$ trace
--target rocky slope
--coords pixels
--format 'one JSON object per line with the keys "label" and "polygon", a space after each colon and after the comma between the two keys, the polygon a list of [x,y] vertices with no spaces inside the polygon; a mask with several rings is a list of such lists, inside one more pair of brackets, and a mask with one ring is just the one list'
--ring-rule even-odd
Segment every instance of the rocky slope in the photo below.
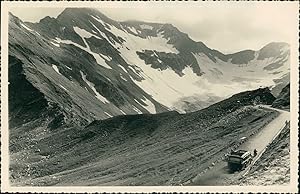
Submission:
{"label": "rocky slope", "polygon": [[56,18],[45,17],[38,23],[30,23],[24,22],[10,14],[9,33],[9,55],[13,58],[22,62],[22,71],[27,81],[42,94],[47,102],[55,104],[61,109],[66,120],[73,120],[78,123],[86,123],[96,119],[103,119],[118,115],[127,114],[155,113],[164,112],[171,109],[183,112],[189,112],[204,108],[235,93],[264,86],[271,86],[273,94],[277,95],[289,78],[289,45],[285,43],[271,43],[257,51],[247,50],[227,55],[213,49],[208,48],[205,44],[190,39],[188,35],[180,31],[171,24],[150,23],[133,21],[125,22],[114,21],[96,10],[83,8],[67,8]]}
{"label": "rocky slope", "polygon": [[234,182],[233,184],[244,185],[290,185],[290,125],[288,124],[282,131],[278,136],[268,147],[264,153],[245,177],[242,177]]}
{"label": "rocky slope", "polygon": [[[11,129],[10,145],[11,157],[11,180],[13,185],[179,185],[197,175],[198,172],[206,168],[214,161],[224,155],[233,145],[237,144],[241,137],[247,137],[273,119],[276,113],[271,110],[261,109],[252,105],[261,104],[271,104],[275,99],[268,89],[259,89],[254,91],[244,92],[199,111],[186,114],[180,114],[176,112],[169,112],[157,114],[127,115],[118,116],[104,120],[95,121],[84,127],[62,125],[59,129],[51,129],[44,125],[39,125],[34,128],[29,124],[16,128]],[[18,134],[27,131],[22,136]]]}
{"label": "rocky slope", "polygon": [[272,107],[278,108],[285,109],[289,110],[290,108],[290,84],[289,84],[285,86],[281,91],[274,102],[273,101]]}

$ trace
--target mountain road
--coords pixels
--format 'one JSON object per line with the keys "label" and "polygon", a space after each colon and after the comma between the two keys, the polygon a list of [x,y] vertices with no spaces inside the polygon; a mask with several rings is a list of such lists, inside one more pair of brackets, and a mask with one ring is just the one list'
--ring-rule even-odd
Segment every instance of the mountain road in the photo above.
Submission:
{"label": "mountain road", "polygon": [[247,150],[253,152],[254,149],[256,149],[258,154],[254,157],[252,162],[250,166],[249,166],[244,170],[239,172],[231,173],[228,170],[226,161],[222,161],[218,163],[204,173],[199,174],[186,185],[208,185],[206,186],[213,185],[226,185],[226,182],[230,181],[235,177],[245,174],[251,165],[255,163],[264,151],[267,146],[268,146],[290,119],[290,113],[287,111],[281,110],[267,106],[263,105],[259,105],[258,108],[265,108],[275,110],[281,113],[273,120],[257,133],[248,139],[236,149],[240,149]]}

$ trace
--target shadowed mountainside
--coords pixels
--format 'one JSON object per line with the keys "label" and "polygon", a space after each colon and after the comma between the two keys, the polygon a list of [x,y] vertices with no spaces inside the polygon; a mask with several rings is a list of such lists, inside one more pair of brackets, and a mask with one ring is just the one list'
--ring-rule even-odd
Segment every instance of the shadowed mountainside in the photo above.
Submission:
{"label": "shadowed mountainside", "polygon": [[286,85],[288,86],[285,86],[279,94],[275,101],[273,102],[272,107],[277,108],[285,109],[289,110],[290,108],[290,84]]}
{"label": "shadowed mountainside", "polygon": [[271,104],[275,98],[266,87],[253,91],[249,91],[234,95],[230,98],[202,110],[187,114],[180,114],[176,112],[169,112],[157,114],[133,115],[119,116],[104,120],[95,121],[84,127],[67,127],[63,126],[59,129],[51,130],[44,126],[40,126],[34,130],[29,130],[22,138],[18,135],[20,131],[28,130],[26,125],[15,129],[11,129],[11,144],[10,149],[11,153],[11,181],[16,185],[102,185],[178,185],[188,180],[221,156],[233,145],[239,142],[239,138],[250,136],[253,131],[261,128],[276,116],[276,112],[254,106],[258,104]]}

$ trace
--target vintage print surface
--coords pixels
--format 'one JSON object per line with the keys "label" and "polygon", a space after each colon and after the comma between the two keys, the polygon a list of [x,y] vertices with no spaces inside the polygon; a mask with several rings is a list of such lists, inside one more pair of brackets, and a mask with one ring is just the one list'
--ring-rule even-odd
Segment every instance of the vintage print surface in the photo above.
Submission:
{"label": "vintage print surface", "polygon": [[[130,4],[113,2],[75,3],[18,3],[6,2],[2,8],[2,47],[1,78],[2,115],[1,119],[2,153],[2,177],[3,189],[9,191],[81,191],[97,188],[103,191],[132,191],[136,189],[154,191],[294,191],[297,187],[297,102],[298,46],[297,24],[298,4],[283,2],[196,2],[147,2]],[[76,190],[74,186],[80,186],[81,190]]]}

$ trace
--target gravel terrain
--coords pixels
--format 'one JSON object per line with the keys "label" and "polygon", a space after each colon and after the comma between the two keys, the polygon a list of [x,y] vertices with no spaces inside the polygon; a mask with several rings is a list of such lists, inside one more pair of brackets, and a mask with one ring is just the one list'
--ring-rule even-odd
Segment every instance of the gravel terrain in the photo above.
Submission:
{"label": "gravel terrain", "polygon": [[[94,121],[85,127],[68,127],[52,130],[43,125],[37,125],[33,128],[33,123],[29,123],[18,128],[12,129],[11,138],[11,180],[13,185],[117,185],[182,185],[196,176],[207,168],[211,168],[211,164],[221,159],[231,148],[240,144],[242,139],[251,137],[277,116],[279,112],[269,109],[252,105],[259,95],[262,103],[271,104],[274,98],[266,88],[247,92],[235,95],[230,98],[199,111],[187,114],[180,114],[176,112],[168,112],[159,114],[129,115],[120,116],[105,120]],[[23,136],[19,135],[21,131],[27,131]]]}

